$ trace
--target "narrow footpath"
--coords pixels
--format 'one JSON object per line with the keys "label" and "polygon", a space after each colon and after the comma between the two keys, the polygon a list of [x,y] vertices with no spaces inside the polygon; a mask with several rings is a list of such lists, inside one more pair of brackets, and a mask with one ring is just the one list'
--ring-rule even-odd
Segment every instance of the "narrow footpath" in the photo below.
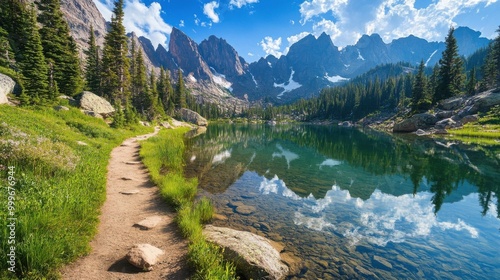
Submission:
{"label": "narrow footpath", "polygon": [[[72,280],[147,279],[188,279],[191,274],[186,262],[187,248],[187,243],[180,235],[174,220],[174,212],[161,197],[158,189],[149,179],[148,171],[142,163],[139,156],[140,141],[148,138],[157,134],[160,128],[155,128],[155,132],[125,140],[122,145],[113,149],[108,166],[107,183],[107,198],[101,210],[100,223],[98,227],[98,232],[91,244],[92,250],[90,254],[65,267],[61,272],[64,279]],[[161,256],[159,261],[151,272],[145,272],[130,265],[124,257],[131,247],[145,242],[161,249],[166,253]],[[150,217],[160,221],[153,229],[145,230],[135,224]]]}

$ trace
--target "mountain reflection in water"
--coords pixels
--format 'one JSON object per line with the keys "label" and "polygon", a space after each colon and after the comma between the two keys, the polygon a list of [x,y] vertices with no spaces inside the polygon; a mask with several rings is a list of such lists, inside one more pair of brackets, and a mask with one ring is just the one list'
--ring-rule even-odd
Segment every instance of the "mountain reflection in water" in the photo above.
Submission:
{"label": "mountain reflection in water", "polygon": [[[185,174],[189,177],[198,177],[199,185],[214,202],[218,212],[226,216],[227,220],[215,221],[217,225],[254,231],[286,244],[285,249],[303,259],[303,268],[293,275],[308,278],[428,278],[432,279],[457,278],[491,279],[491,275],[500,275],[500,258],[495,249],[500,247],[499,228],[500,148],[471,146],[412,136],[393,136],[371,131],[321,126],[210,125],[206,134],[187,140]],[[229,206],[235,201],[256,207],[256,213],[242,215]]]}

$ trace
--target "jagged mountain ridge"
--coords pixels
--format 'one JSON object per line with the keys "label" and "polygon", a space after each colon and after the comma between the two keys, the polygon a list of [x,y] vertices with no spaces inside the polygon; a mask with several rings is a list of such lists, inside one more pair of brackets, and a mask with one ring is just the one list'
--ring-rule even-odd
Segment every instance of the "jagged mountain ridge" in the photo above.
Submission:
{"label": "jagged mountain ridge", "polygon": [[[340,50],[327,34],[323,33],[317,38],[312,35],[308,35],[291,46],[288,53],[278,58],[271,55],[248,64],[226,40],[212,35],[198,44],[177,28],[173,28],[170,37],[168,49],[161,45],[154,47],[149,39],[129,34],[130,39],[136,40],[137,47],[142,49],[148,69],[158,71],[160,66],[170,71],[174,80],[178,69],[182,69],[188,86],[200,102],[214,102],[227,109],[249,106],[246,100],[254,101],[268,98],[275,103],[288,103],[301,98],[307,98],[315,95],[324,87],[331,86],[340,81],[358,76],[380,64],[406,62],[416,65],[423,59],[430,67],[438,62],[445,47],[444,42],[430,42],[412,35],[394,40],[386,45],[378,34],[363,35],[355,45],[348,46]],[[62,0],[61,6],[75,38],[81,49],[85,49],[90,23],[94,26],[99,43],[103,41],[106,24],[92,0]],[[490,43],[489,39],[480,37],[481,33],[465,27],[458,27],[454,34],[457,40],[460,54],[466,56]],[[233,100],[234,96],[242,100]]]}

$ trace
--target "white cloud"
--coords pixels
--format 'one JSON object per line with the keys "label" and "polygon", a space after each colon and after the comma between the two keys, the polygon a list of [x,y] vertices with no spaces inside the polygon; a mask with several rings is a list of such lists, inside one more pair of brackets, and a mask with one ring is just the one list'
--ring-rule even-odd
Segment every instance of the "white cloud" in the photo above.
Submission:
{"label": "white cloud", "polygon": [[301,22],[303,25],[307,21],[314,17],[319,15],[324,14],[330,11],[335,14],[339,14],[341,10],[348,2],[348,0],[312,0],[303,2],[300,6],[300,12],[302,17]]}
{"label": "white cloud", "polygon": [[[149,7],[139,0],[126,0],[124,6],[124,18],[123,23],[127,32],[134,32],[138,36],[143,36],[150,39],[152,43],[155,47],[159,44],[165,45],[169,34],[171,33],[172,27],[164,21],[160,15],[162,7],[158,2],[152,2]],[[94,2],[106,21],[110,21],[113,14],[112,11],[114,7],[114,0],[93,0]]]}
{"label": "white cloud", "polygon": [[217,23],[220,21],[219,16],[215,11],[215,9],[219,8],[219,3],[215,1],[213,1],[204,5],[203,12],[208,18],[210,18],[213,23]]}
{"label": "white cloud", "polygon": [[299,41],[311,33],[307,32],[301,32],[301,33],[287,37],[288,44],[289,44],[287,48],[285,49],[284,54],[287,54],[290,48],[290,46]]}
{"label": "white cloud", "polygon": [[123,24],[128,32],[135,32],[137,36],[143,36],[150,39],[153,45],[156,46],[159,44],[166,45],[167,37],[171,32],[173,28],[163,20],[160,14],[162,7],[158,2],[152,2],[149,7],[147,6],[139,0],[126,1],[124,11],[125,15]]}
{"label": "white cloud", "polygon": [[179,27],[184,27],[185,25],[185,24],[184,20],[180,20],[179,25]]}
{"label": "white cloud", "polygon": [[314,35],[324,31],[331,36],[337,46],[343,47],[355,44],[362,34],[379,33],[387,44],[394,39],[407,36],[411,34],[432,41],[443,41],[450,26],[455,26],[460,15],[471,12],[475,12],[498,2],[500,0],[435,0],[426,7],[415,8],[415,0],[307,0],[300,3],[301,22],[304,26],[306,22],[312,22]]}
{"label": "white cloud", "polygon": [[280,37],[276,39],[274,39],[270,36],[266,36],[262,41],[261,39],[260,45],[266,54],[267,55],[274,55],[274,56],[279,58],[282,54],[281,50],[282,38]]}
{"label": "white cloud", "polygon": [[333,40],[341,35],[342,33],[341,31],[334,22],[330,20],[322,19],[321,21],[317,22],[313,25],[313,31],[316,36],[320,35],[324,32],[331,37],[332,41]]}
{"label": "white cloud", "polygon": [[231,0],[229,4],[230,9],[235,7],[240,8],[248,4],[257,3],[260,1],[258,0]]}
{"label": "white cloud", "polygon": [[253,53],[249,52],[247,55],[251,57],[255,56],[254,55]]}

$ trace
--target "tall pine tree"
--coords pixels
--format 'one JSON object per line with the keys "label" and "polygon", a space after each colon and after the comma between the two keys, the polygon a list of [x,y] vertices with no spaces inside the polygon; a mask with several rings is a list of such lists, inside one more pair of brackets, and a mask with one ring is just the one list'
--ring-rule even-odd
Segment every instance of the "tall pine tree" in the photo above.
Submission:
{"label": "tall pine tree", "polygon": [[99,48],[96,43],[96,38],[94,32],[93,26],[91,24],[88,43],[88,48],[85,52],[86,56],[87,56],[86,60],[85,69],[86,89],[98,95],[102,96],[101,87],[101,74],[99,52]]}
{"label": "tall pine tree", "polygon": [[102,89],[105,96],[112,100],[120,99],[124,102],[129,95],[130,74],[129,76],[129,60],[127,56],[128,50],[125,28],[123,24],[124,12],[123,10],[124,0],[116,0],[113,12],[114,14],[111,20],[109,31],[105,38],[101,68]]}
{"label": "tall pine tree", "polygon": [[412,110],[417,111],[428,109],[430,104],[430,100],[428,100],[428,82],[424,72],[425,66],[423,59],[419,65],[419,69],[414,81],[412,91]]}
{"label": "tall pine tree", "polygon": [[178,71],[178,80],[176,85],[175,96],[175,105],[176,109],[186,108],[187,104],[186,103],[186,90],[183,78],[182,70],[180,68]]}
{"label": "tall pine tree", "polygon": [[12,31],[17,41],[15,51],[17,64],[22,76],[24,91],[20,97],[22,105],[35,104],[41,104],[50,102],[48,80],[48,70],[45,58],[43,54],[43,49],[37,25],[35,9],[32,7],[28,8],[19,1],[13,7],[17,14],[12,19],[16,21],[12,24]]}
{"label": "tall pine tree", "polygon": [[443,51],[442,57],[439,62],[440,67],[438,85],[433,101],[437,101],[458,95],[462,92],[464,83],[463,62],[459,55],[457,42],[453,34],[455,29],[451,27],[445,41],[446,47],[445,51]]}
{"label": "tall pine tree", "polygon": [[494,41],[493,47],[493,51],[494,55],[493,54],[494,63],[496,71],[495,70],[496,74],[495,81],[496,79],[496,85],[497,89],[500,89],[500,25],[499,28],[496,30],[498,34]]}
{"label": "tall pine tree", "polygon": [[41,25],[40,34],[45,58],[51,62],[51,70],[53,74],[53,79],[57,84],[61,93],[71,96],[75,95],[81,91],[83,86],[83,80],[81,75],[80,64],[77,47],[75,42],[70,33],[68,25],[63,16],[60,6],[60,0],[39,0],[38,5],[39,12],[38,20]]}

